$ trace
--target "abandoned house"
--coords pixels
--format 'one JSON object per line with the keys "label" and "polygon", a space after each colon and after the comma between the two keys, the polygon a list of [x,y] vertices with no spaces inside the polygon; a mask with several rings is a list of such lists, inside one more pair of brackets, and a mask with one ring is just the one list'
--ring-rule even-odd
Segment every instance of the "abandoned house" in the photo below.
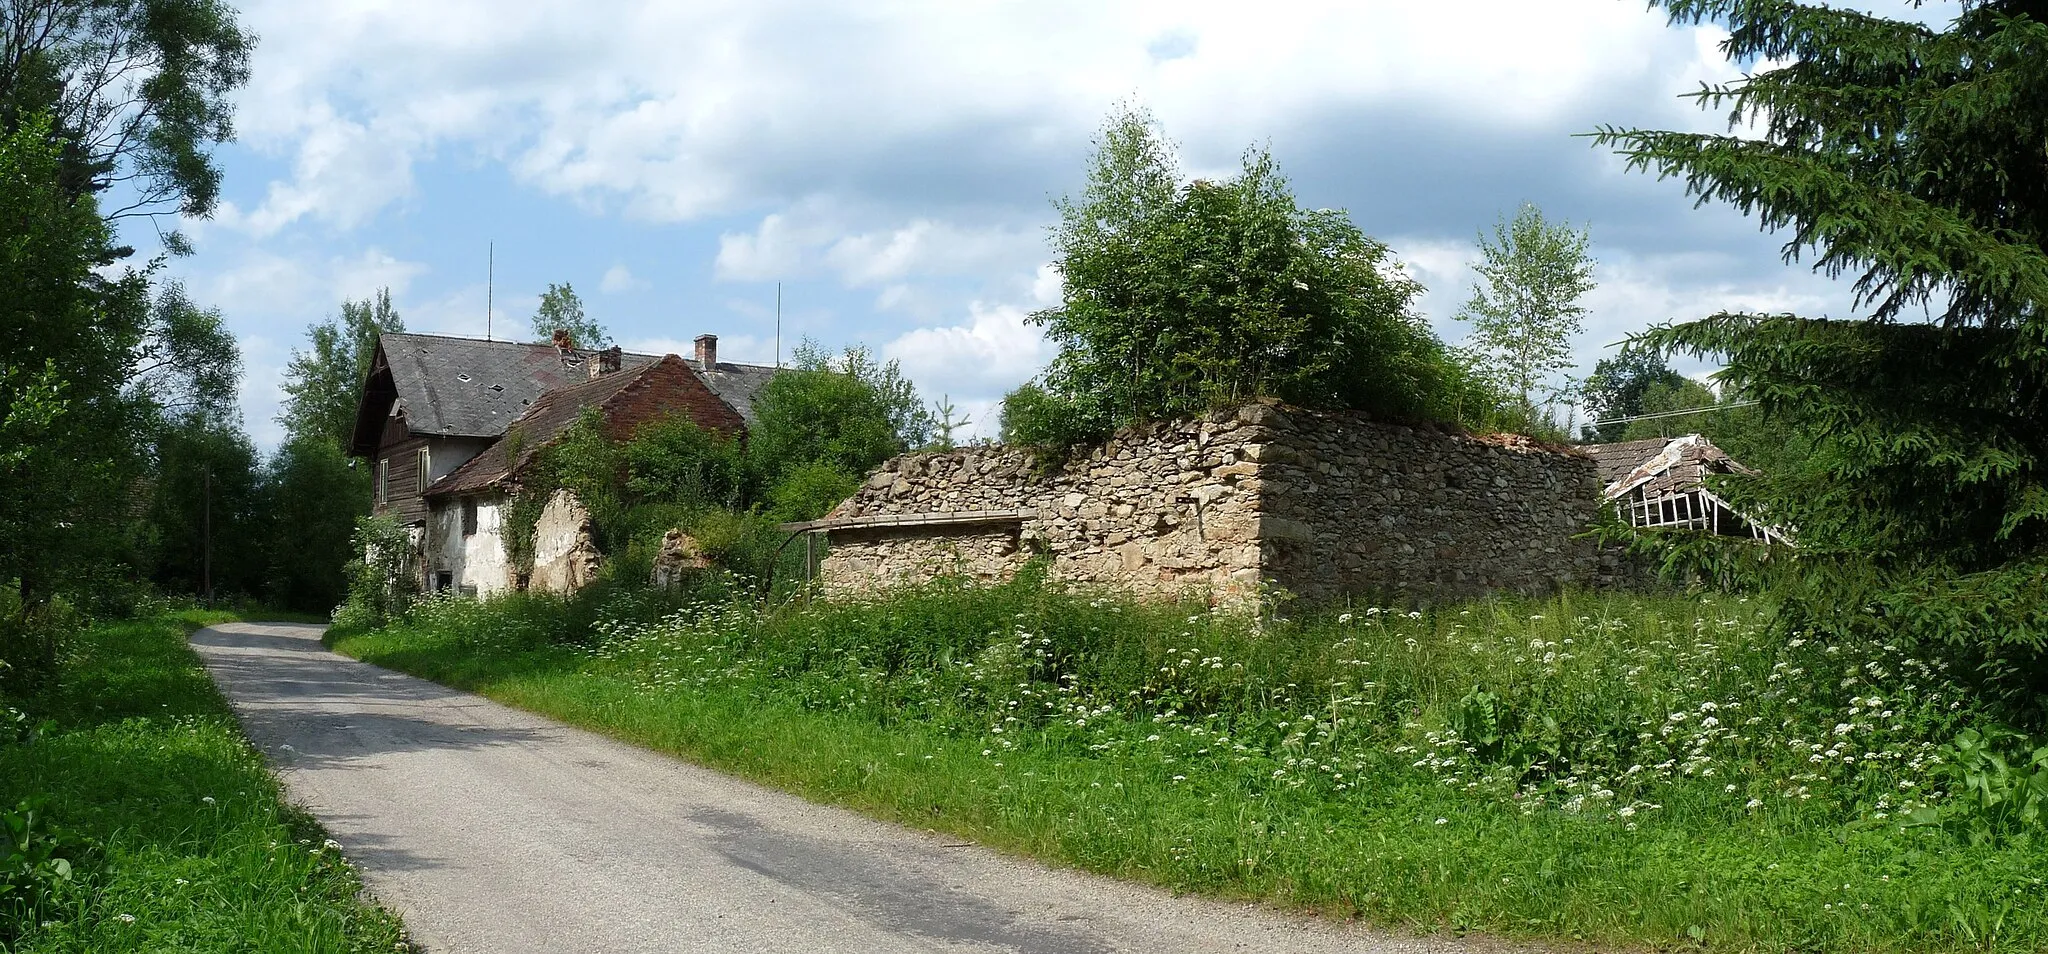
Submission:
{"label": "abandoned house", "polygon": [[1585,446],[1584,450],[1593,456],[1603,483],[1602,500],[1614,506],[1619,516],[1633,527],[1702,530],[1716,535],[1745,537],[1779,543],[1790,543],[1785,532],[1745,515],[1705,485],[1710,474],[1754,474],[1753,470],[1739,463],[1700,434],[1661,438]]}
{"label": "abandoned house", "polygon": [[[502,515],[522,470],[587,410],[595,410],[612,436],[625,439],[641,424],[681,412],[704,428],[728,435],[743,433],[756,393],[776,369],[718,361],[716,336],[697,337],[695,359],[576,349],[572,343],[534,344],[394,332],[380,337],[360,401],[350,452],[373,465],[373,512],[413,529],[415,565],[423,588],[485,595],[527,585],[507,555]],[[560,591],[582,585],[594,568],[587,516],[573,499],[562,493],[547,503],[534,535],[532,585]]]}
{"label": "abandoned house", "polygon": [[904,455],[886,463],[826,518],[786,527],[824,537],[828,545],[817,575],[828,594],[856,594],[883,583],[923,581],[947,573],[987,580],[1006,578],[1039,554],[1056,580],[1109,586],[1148,598],[1205,598],[1217,603],[1241,603],[1277,588],[1313,602],[1356,596],[1432,598],[1543,591],[1597,580],[1603,557],[1581,534],[1598,511],[1600,482],[1592,459],[1572,449],[1539,445],[1519,437],[1481,437],[1375,421],[1361,413],[1313,411],[1263,402],[1192,420],[1129,428],[1086,456],[1044,469],[1026,451],[980,448]]}

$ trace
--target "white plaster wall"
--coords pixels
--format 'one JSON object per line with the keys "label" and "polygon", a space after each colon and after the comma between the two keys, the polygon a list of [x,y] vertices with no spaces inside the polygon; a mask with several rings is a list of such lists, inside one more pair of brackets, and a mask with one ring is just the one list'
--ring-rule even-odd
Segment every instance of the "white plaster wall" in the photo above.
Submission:
{"label": "white plaster wall", "polygon": [[465,571],[459,579],[460,584],[476,586],[478,596],[487,597],[513,589],[513,571],[505,549],[503,531],[503,498],[479,499],[476,532],[463,540],[463,560]]}
{"label": "white plaster wall", "polygon": [[477,596],[487,596],[511,590],[513,581],[503,542],[501,501],[495,497],[479,500],[477,531],[466,536],[461,531],[463,503],[458,498],[441,498],[433,501],[427,524],[425,582],[431,590],[437,571],[453,572],[455,588],[475,587]]}

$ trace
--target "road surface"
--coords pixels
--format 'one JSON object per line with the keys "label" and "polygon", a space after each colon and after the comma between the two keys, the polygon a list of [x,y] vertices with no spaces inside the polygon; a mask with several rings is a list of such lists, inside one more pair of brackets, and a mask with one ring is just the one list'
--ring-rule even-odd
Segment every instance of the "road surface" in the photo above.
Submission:
{"label": "road surface", "polygon": [[1245,905],[1192,898],[1030,862],[822,806],[444,687],[332,654],[319,645],[320,626],[233,623],[200,631],[191,641],[297,802],[316,815],[359,868],[370,889],[429,952],[512,954],[528,952],[1018,952],[1022,954],[1108,954],[1112,952],[1470,952],[1467,942],[1398,937]]}

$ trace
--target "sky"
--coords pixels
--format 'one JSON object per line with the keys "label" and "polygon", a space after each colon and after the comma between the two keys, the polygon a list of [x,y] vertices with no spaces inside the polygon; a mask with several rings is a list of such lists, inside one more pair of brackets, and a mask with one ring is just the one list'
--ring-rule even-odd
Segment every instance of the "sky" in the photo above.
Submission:
{"label": "sky", "polygon": [[1469,334],[1455,315],[1471,291],[1479,233],[1526,202],[1589,232],[1599,285],[1575,350],[1582,373],[1630,332],[1730,308],[1846,315],[1847,287],[1780,260],[1779,241],[1727,207],[1697,207],[1677,183],[1634,172],[1582,136],[1602,125],[1721,131],[1726,124],[1680,95],[1739,72],[1718,53],[1718,26],[1676,28],[1635,0],[1465,2],[998,2],[883,0],[846,3],[441,0],[241,0],[242,22],[260,37],[248,86],[237,94],[237,140],[216,151],[226,179],[216,214],[181,226],[197,250],[169,267],[196,301],[219,309],[244,346],[244,422],[260,447],[276,446],[282,369],[310,325],[387,286],[410,331],[521,337],[547,283],[567,282],[628,350],[687,354],[696,335],[717,334],[722,360],[773,362],[780,282],[782,352],[806,337],[831,348],[860,343],[898,362],[929,400],[947,397],[990,435],[1001,395],[1040,370],[1053,353],[1026,316],[1060,297],[1046,242],[1055,198],[1079,189],[1094,136],[1119,102],[1150,108],[1194,176],[1228,176],[1249,145],[1269,148],[1306,208],[1343,208],[1429,288],[1420,306],[1447,342]]}

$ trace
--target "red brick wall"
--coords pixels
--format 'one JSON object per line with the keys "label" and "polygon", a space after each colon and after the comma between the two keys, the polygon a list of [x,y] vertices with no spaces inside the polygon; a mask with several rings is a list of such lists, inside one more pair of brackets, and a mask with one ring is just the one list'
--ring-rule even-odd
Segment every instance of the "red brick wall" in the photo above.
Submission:
{"label": "red brick wall", "polygon": [[709,389],[693,369],[675,355],[665,357],[640,375],[638,379],[606,401],[603,408],[611,436],[626,441],[644,424],[683,412],[699,426],[728,437],[743,434],[745,421]]}

